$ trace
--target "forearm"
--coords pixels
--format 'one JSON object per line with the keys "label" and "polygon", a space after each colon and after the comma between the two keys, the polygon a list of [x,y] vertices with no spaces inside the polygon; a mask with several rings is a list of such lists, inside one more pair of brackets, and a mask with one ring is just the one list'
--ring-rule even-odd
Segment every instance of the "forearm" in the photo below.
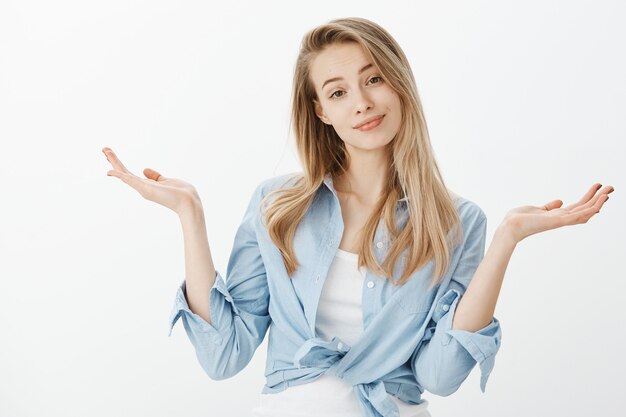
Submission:
{"label": "forearm", "polygon": [[492,320],[506,269],[516,244],[504,223],[499,226],[485,255],[475,272],[464,294],[458,304],[453,319],[452,330],[463,330],[474,332],[487,326]]}
{"label": "forearm", "polygon": [[198,315],[211,324],[211,320],[208,300],[210,291],[216,279],[216,273],[213,262],[207,237],[206,226],[202,204],[198,201],[190,204],[178,214],[183,229],[185,260],[185,274],[187,302],[191,311]]}

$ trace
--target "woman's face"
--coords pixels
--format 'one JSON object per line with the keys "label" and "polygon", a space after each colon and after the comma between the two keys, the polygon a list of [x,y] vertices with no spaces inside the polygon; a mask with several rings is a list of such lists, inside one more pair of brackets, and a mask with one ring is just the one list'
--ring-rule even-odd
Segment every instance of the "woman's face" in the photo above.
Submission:
{"label": "woman's face", "polygon": [[[312,61],[310,70],[318,99],[314,101],[316,114],[323,122],[334,127],[335,131],[344,142],[348,151],[382,149],[393,140],[399,129],[401,121],[401,104],[399,96],[387,83],[366,56],[360,45],[353,42],[330,45]],[[357,126],[368,119],[383,117],[359,130]]]}

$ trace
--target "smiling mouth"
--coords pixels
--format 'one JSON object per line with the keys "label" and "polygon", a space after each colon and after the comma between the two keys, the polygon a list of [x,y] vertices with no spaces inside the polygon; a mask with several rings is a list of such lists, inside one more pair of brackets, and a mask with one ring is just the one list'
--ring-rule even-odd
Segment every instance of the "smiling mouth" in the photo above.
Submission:
{"label": "smiling mouth", "polygon": [[359,130],[363,131],[367,131],[373,129],[382,123],[382,121],[384,117],[384,115],[370,122],[364,124],[357,128]]}

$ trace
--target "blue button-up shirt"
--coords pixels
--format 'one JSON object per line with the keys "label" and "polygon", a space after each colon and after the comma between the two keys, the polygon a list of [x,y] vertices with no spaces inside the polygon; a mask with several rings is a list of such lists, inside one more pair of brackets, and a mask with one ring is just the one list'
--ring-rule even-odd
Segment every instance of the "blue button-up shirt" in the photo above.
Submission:
{"label": "blue button-up shirt", "polygon": [[[470,200],[457,196],[455,200],[462,222],[463,240],[453,251],[450,266],[442,282],[428,290],[428,285],[434,266],[434,259],[416,271],[402,287],[394,286],[390,281],[367,270],[362,290],[363,334],[352,346],[337,337],[325,341],[316,333],[315,321],[318,304],[326,276],[340,243],[344,228],[340,204],[330,176],[326,176],[294,236],[294,249],[300,265],[292,278],[288,277],[280,252],[270,239],[259,212],[260,200],[270,191],[287,184],[294,174],[287,174],[264,180],[256,187],[236,234],[227,267],[226,281],[218,271],[208,299],[211,324],[191,311],[187,303],[184,279],[178,289],[170,319],[169,336],[176,321],[182,317],[184,327],[201,365],[210,378],[217,380],[233,377],[247,365],[270,328],[263,393],[275,393],[296,385],[310,382],[324,373],[335,375],[353,386],[365,417],[399,417],[399,410],[389,394],[411,404],[422,404],[421,395],[425,390],[444,397],[456,391],[478,362],[481,373],[480,387],[483,393],[501,341],[500,322],[494,317],[489,325],[475,332],[450,329],[455,309],[484,255],[486,232],[486,217],[482,209]],[[372,243],[375,256],[381,264],[390,245],[384,222],[380,221]],[[400,227],[406,224],[408,210],[406,197],[397,201],[397,222]],[[399,279],[405,263],[398,262],[394,271],[395,279]]]}

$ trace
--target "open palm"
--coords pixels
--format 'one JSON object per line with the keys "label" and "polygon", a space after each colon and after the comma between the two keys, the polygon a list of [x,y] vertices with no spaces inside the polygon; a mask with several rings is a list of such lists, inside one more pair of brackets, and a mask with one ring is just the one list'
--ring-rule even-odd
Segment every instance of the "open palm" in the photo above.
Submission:
{"label": "open palm", "polygon": [[508,226],[516,242],[518,242],[531,235],[548,230],[570,225],[585,223],[594,215],[598,213],[605,202],[609,199],[608,194],[614,191],[613,187],[609,185],[600,190],[601,184],[595,184],[589,190],[579,201],[565,207],[561,207],[564,203],[560,200],[554,200],[541,207],[527,205],[510,210],[505,216],[504,221]]}
{"label": "open palm", "polygon": [[173,178],[168,178],[163,176],[157,171],[150,168],[146,168],[142,171],[146,178],[139,177],[129,171],[122,163],[114,152],[109,147],[104,147],[102,150],[114,169],[108,171],[107,175],[117,177],[135,189],[145,198],[169,208],[178,213],[191,202],[195,200],[199,201],[198,195],[194,186],[182,180]]}

